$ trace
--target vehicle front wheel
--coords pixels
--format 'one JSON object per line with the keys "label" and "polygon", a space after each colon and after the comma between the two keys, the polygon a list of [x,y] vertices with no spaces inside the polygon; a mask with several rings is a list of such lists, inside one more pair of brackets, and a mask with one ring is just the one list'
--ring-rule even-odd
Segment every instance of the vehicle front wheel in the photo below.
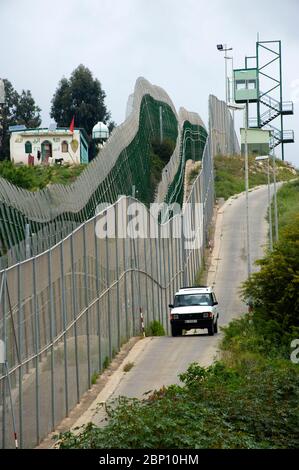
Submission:
{"label": "vehicle front wheel", "polygon": [[175,325],[171,325],[171,332],[173,337],[182,335],[182,329],[178,327]]}
{"label": "vehicle front wheel", "polygon": [[208,334],[211,336],[213,336],[215,332],[214,323],[212,320],[210,327],[209,325],[208,330]]}
{"label": "vehicle front wheel", "polygon": [[214,327],[214,333],[218,333],[218,319],[217,319],[215,324]]}

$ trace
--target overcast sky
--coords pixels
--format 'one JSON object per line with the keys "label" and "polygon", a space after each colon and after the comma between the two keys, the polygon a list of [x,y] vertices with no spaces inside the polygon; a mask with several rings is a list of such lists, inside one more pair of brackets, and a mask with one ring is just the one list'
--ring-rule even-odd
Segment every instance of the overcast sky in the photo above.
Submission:
{"label": "overcast sky", "polygon": [[[208,96],[211,93],[224,100],[224,55],[216,50],[216,43],[226,43],[233,48],[234,67],[244,67],[244,55],[254,55],[257,31],[260,35],[260,40],[282,39],[283,65],[283,100],[295,99],[295,116],[285,118],[285,129],[294,129],[297,143],[285,145],[285,158],[299,166],[299,0],[253,0],[245,2],[238,0],[51,0],[0,0],[0,77],[9,79],[17,90],[30,89],[37,103],[42,109],[43,125],[48,126],[50,119],[49,113],[51,100],[60,79],[64,76],[68,78],[73,70],[81,63],[88,67],[100,81],[107,95],[106,102],[114,120],[119,124],[124,120],[127,97],[133,90],[136,79],[141,76],[165,89],[177,108],[184,105],[188,110],[198,112],[207,124],[208,114]],[[241,115],[236,123],[241,127]]]}

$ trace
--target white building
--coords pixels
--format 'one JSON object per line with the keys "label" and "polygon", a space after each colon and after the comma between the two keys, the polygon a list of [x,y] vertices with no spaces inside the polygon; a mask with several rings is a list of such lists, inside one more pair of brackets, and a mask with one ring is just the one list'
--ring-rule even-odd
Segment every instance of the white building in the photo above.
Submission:
{"label": "white building", "polygon": [[11,160],[15,163],[21,163],[35,165],[43,164],[62,163],[75,164],[88,163],[88,149],[87,136],[84,130],[80,129],[74,129],[73,133],[69,129],[63,128],[50,129],[44,128],[37,128],[35,129],[19,129],[11,130],[10,145],[10,152]]}

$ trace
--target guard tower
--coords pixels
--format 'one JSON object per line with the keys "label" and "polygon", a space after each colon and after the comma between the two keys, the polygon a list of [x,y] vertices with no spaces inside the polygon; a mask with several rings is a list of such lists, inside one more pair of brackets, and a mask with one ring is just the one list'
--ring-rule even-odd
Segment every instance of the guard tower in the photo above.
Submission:
{"label": "guard tower", "polygon": [[[254,103],[256,112],[254,117],[249,117],[249,110],[247,113],[247,128],[264,129],[270,131],[270,150],[281,144],[281,150],[282,160],[284,160],[284,144],[294,142],[294,130],[284,130],[283,116],[294,114],[293,102],[289,101],[283,101],[282,96],[282,71],[281,48],[281,40],[276,41],[260,41],[256,42],[256,55],[245,57],[245,69],[234,69],[234,94],[236,103],[245,103],[248,108],[250,103]],[[276,125],[272,125],[275,119]]]}

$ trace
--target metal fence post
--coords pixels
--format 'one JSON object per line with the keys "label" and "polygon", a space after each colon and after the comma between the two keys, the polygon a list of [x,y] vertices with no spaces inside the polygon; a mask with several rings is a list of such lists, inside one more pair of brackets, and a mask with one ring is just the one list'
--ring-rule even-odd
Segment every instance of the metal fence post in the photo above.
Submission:
{"label": "metal fence post", "polygon": [[158,238],[159,254],[157,260],[159,264],[159,283],[160,301],[160,305],[159,320],[162,325],[163,323],[163,297],[162,278],[162,258],[161,239],[161,226],[159,223],[158,228],[158,234],[159,232]]}
{"label": "metal fence post", "polygon": [[89,310],[88,305],[89,301],[88,296],[88,272],[87,255],[86,232],[86,225],[88,222],[83,223],[83,248],[84,270],[84,296],[86,312],[86,330],[87,352],[87,363],[88,377],[87,384],[88,388],[91,388],[91,366],[90,349],[90,345],[89,322]]}
{"label": "metal fence post", "polygon": [[48,252],[48,280],[49,290],[50,312],[50,331],[51,353],[51,403],[52,415],[51,413],[52,419],[52,430],[56,429],[55,428],[55,404],[54,381],[54,347],[53,343],[54,337],[54,314],[53,297],[52,274],[52,253],[51,248]]}
{"label": "metal fence post", "polygon": [[21,449],[23,446],[23,391],[22,387],[23,375],[22,359],[23,351],[23,323],[24,319],[22,303],[21,282],[21,266],[22,265],[18,264],[18,274],[17,272],[18,280],[18,332],[19,354],[19,360],[20,358],[19,367],[19,444]]}
{"label": "metal fence post", "polygon": [[68,362],[67,339],[67,331],[66,333],[67,325],[66,307],[65,290],[65,283],[64,260],[64,240],[60,244],[60,259],[61,291],[61,306],[63,325],[64,335],[63,333],[64,351],[64,370],[65,378],[64,376],[65,382],[65,411],[67,417],[69,413],[68,392]]}
{"label": "metal fence post", "polygon": [[164,276],[164,288],[163,286],[164,294],[164,304],[162,314],[162,323],[166,324],[167,333],[169,328],[168,326],[167,309],[167,303],[168,305],[167,298],[168,286],[166,274],[166,255],[165,240],[167,243],[167,239],[161,237],[162,247],[163,269]]}
{"label": "metal fence post", "polygon": [[[110,280],[109,265],[110,267],[109,256],[109,241],[107,233],[105,239],[106,260],[106,271],[107,293],[107,299],[108,319],[108,325],[109,345],[109,357],[111,360],[112,356],[112,341],[111,322],[111,315],[110,294],[110,287],[109,289]],[[105,214],[107,215],[106,211]]]}
{"label": "metal fence post", "polygon": [[[166,299],[166,303],[165,308],[167,313],[168,312],[168,302],[171,301],[172,303],[173,295],[173,259],[171,264],[172,250],[172,245],[173,241],[172,236],[172,220],[174,219],[170,219],[169,224],[169,240],[167,244],[168,267],[168,280],[169,278],[168,287],[168,293],[170,298]],[[167,328],[167,332],[169,335],[169,323],[167,314],[166,315]]]}
{"label": "metal fence post", "polygon": [[184,231],[184,220],[186,216],[186,215],[185,211],[184,214],[182,211],[181,222],[181,247],[182,267],[182,282],[185,287],[187,285],[187,281],[186,277],[187,273],[186,274],[187,269],[186,262],[186,252],[185,248]]}
{"label": "metal fence post", "polygon": [[[5,296],[6,296],[5,292],[6,282],[6,270],[4,270],[2,276],[0,288],[0,306],[2,302],[3,324],[3,337],[2,339],[4,343],[4,360],[6,361],[7,354],[6,321],[6,300]],[[5,361],[2,365],[2,377],[3,375],[2,384],[2,448],[5,449],[6,445],[6,394],[5,365]]]}
{"label": "metal fence post", "polygon": [[146,241],[146,237],[143,238],[144,256],[144,265],[145,269],[144,269],[146,273],[145,278],[145,301],[146,309],[145,307],[147,318],[147,323],[149,323],[149,316],[150,318],[149,309],[148,290],[148,272],[147,255],[148,251],[147,250]]}
{"label": "metal fence post", "polygon": [[39,391],[39,321],[38,314],[37,293],[36,270],[36,258],[34,257],[32,261],[33,263],[32,268],[33,266],[33,285],[34,307],[35,329],[34,333],[35,343],[35,364],[36,374],[35,378],[36,382],[36,441],[38,446],[40,439],[40,425],[39,416],[40,412]]}
{"label": "metal fence post", "polygon": [[118,348],[119,350],[121,346],[120,329],[121,331],[120,316],[120,297],[119,284],[120,280],[119,279],[120,275],[119,270],[119,263],[118,242],[119,239],[118,234],[118,210],[119,208],[117,204],[115,206],[115,226],[116,230],[115,235],[115,246],[116,274],[116,278],[117,282],[116,287],[117,292],[116,293],[117,325],[117,340]]}
{"label": "metal fence post", "polygon": [[77,323],[77,307],[76,294],[77,290],[76,287],[75,272],[75,268],[73,238],[73,232],[70,237],[71,251],[71,259],[72,281],[72,307],[74,326],[74,333],[75,353],[76,375],[76,384],[77,400],[78,404],[80,400],[80,388],[79,367],[78,346]]}
{"label": "metal fence post", "polygon": [[150,267],[151,281],[152,299],[152,319],[155,320],[156,314],[155,316],[155,311],[154,294],[154,283],[153,278],[154,280],[153,262],[152,243],[152,239],[150,236],[149,241],[150,251]]}
{"label": "metal fence post", "polygon": [[100,283],[99,262],[99,258],[97,236],[96,226],[97,222],[97,218],[95,216],[94,221],[94,233],[95,253],[96,275],[96,281],[97,309],[97,321],[98,335],[99,357],[99,371],[103,370],[102,369],[103,363],[102,353],[101,336],[101,328],[100,307],[100,302],[99,298],[100,294]]}
{"label": "metal fence post", "polygon": [[128,339],[130,333],[129,330],[128,308],[127,289],[127,273],[126,275],[127,269],[126,257],[127,233],[126,235],[126,239],[124,236],[123,241],[123,255],[124,275],[124,285],[125,303],[126,331],[126,339]]}
{"label": "metal fence post", "polygon": [[131,305],[132,311],[132,321],[133,337],[135,334],[135,308],[135,297],[134,278],[135,268],[133,265],[134,260],[133,257],[132,243],[132,239],[129,234],[130,257],[131,277],[131,291],[132,301]]}

